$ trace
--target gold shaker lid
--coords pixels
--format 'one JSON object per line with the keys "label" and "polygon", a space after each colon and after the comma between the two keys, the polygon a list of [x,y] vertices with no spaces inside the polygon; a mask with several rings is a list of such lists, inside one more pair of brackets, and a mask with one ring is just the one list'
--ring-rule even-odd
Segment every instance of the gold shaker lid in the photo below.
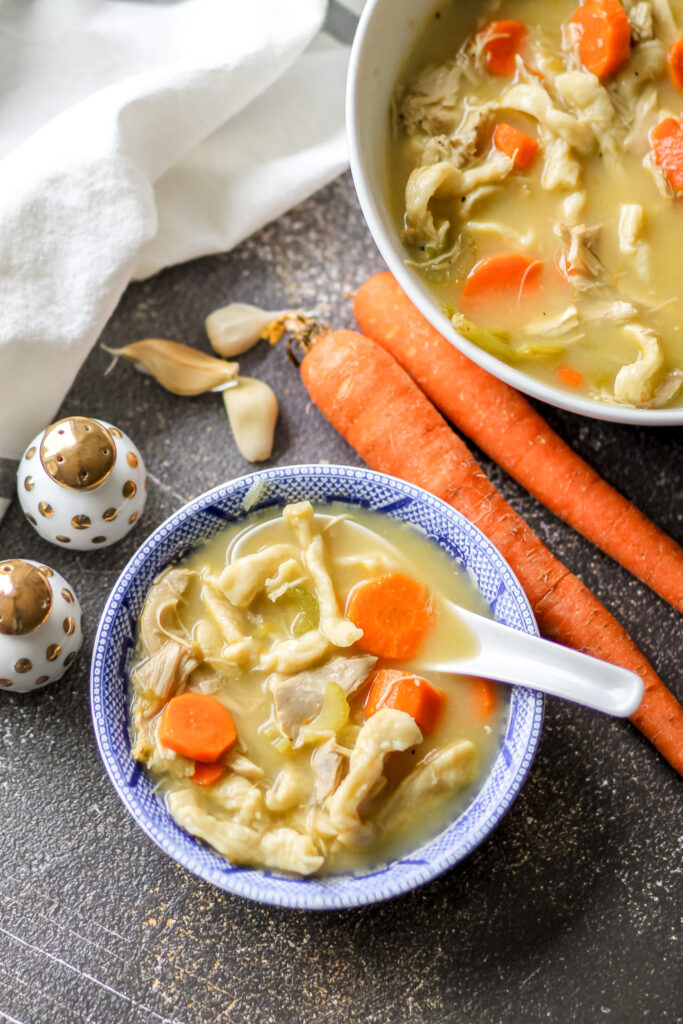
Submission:
{"label": "gold shaker lid", "polygon": [[83,491],[91,490],[101,484],[112,472],[116,459],[116,447],[112,436],[106,428],[91,418],[78,416],[59,420],[46,429],[40,447],[40,457],[45,470],[55,482],[68,489]]}
{"label": "gold shaker lid", "polygon": [[0,634],[19,636],[29,634],[40,626],[48,617],[52,606],[52,590],[45,573],[35,566],[20,559],[13,559],[0,562]]}

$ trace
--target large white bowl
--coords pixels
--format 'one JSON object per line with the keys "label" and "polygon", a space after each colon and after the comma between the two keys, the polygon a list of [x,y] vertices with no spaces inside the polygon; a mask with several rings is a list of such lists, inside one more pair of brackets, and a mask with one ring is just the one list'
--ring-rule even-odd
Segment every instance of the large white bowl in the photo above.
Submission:
{"label": "large white bowl", "polygon": [[656,410],[633,409],[607,405],[571,394],[543,383],[493,357],[457,333],[442,312],[438,302],[414,269],[404,266],[405,253],[389,203],[387,164],[390,100],[399,72],[426,22],[444,0],[367,0],[355,37],[349,66],[346,112],[352,174],[362,210],[373,237],[389,268],[411,300],[439,332],[473,361],[517,389],[558,407],[602,420],[663,426],[683,424],[683,408]]}

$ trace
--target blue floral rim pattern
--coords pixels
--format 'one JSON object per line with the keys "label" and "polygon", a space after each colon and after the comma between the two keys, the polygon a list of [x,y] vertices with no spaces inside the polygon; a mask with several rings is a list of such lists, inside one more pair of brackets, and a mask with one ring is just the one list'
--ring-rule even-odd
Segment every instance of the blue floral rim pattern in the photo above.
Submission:
{"label": "blue floral rim pattern", "polygon": [[159,526],[130,559],[113,588],[102,613],[93,650],[90,689],[92,719],[96,740],[107,772],[122,802],[145,832],[173,859],[205,880],[230,892],[275,906],[318,910],[347,908],[395,897],[431,880],[464,858],[496,827],[514,800],[529,770],[539,740],[543,710],[543,695],[517,686],[511,689],[507,728],[494,764],[471,803],[444,831],[419,848],[371,873],[304,880],[235,866],[179,828],[152,789],[150,778],[130,754],[128,676],[135,648],[137,621],[147,592],[158,573],[223,528],[245,516],[244,502],[253,499],[249,512],[307,499],[317,504],[339,501],[380,512],[409,523],[427,535],[465,568],[482,593],[498,621],[533,635],[538,633],[532,611],[520,584],[499,552],[477,528],[443,501],[411,484],[366,469],[340,466],[318,465],[273,468],[230,481],[194,499]]}

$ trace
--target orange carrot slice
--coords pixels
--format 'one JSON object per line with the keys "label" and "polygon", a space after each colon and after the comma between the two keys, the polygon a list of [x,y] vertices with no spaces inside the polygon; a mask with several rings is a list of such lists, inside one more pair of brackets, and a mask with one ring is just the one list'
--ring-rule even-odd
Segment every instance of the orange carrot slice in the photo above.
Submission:
{"label": "orange carrot slice", "polygon": [[683,35],[672,44],[668,51],[667,60],[670,78],[672,83],[678,91],[683,92]]}
{"label": "orange carrot slice", "polygon": [[428,590],[424,585],[398,572],[393,572],[357,585],[352,590],[347,601],[346,615],[364,634],[357,644],[371,654],[390,659],[410,659],[418,653],[435,617]]}
{"label": "orange carrot slice", "polygon": [[493,135],[493,144],[496,149],[512,158],[514,166],[521,169],[527,169],[532,165],[536,157],[538,149],[538,142],[508,123],[502,122],[497,125]]}
{"label": "orange carrot slice", "polygon": [[185,693],[171,699],[164,708],[159,720],[158,733],[159,742],[164,746],[184,756],[200,762],[214,762],[224,755],[236,741],[236,729],[231,715],[215,697],[198,693]]}
{"label": "orange carrot slice", "polygon": [[651,140],[654,157],[657,164],[661,169],[672,188],[676,191],[683,191],[683,125],[672,116],[659,122],[651,132]]}
{"label": "orange carrot slice", "polygon": [[556,375],[563,384],[575,388],[581,388],[584,384],[585,380],[583,375],[577,369],[564,365],[557,368]]}
{"label": "orange carrot slice", "polygon": [[472,679],[471,685],[471,689],[474,712],[477,718],[483,721],[491,717],[497,705],[497,697],[494,685],[491,681],[481,678]]}
{"label": "orange carrot slice", "polygon": [[207,763],[196,761],[195,768],[193,773],[190,777],[195,784],[202,786],[208,786],[213,784],[224,772],[224,765],[221,760]]}
{"label": "orange carrot slice", "polygon": [[380,669],[371,676],[370,687],[364,707],[365,717],[369,718],[382,708],[390,708],[403,711],[411,715],[424,735],[433,731],[436,726],[446,701],[446,694],[423,678],[404,671]]}
{"label": "orange carrot slice", "polygon": [[588,0],[574,12],[571,21],[580,27],[579,53],[583,66],[590,72],[599,77],[604,77],[613,73],[628,59],[630,52],[630,23],[622,5],[616,0]]}
{"label": "orange carrot slice", "polygon": [[466,279],[460,295],[460,308],[465,315],[480,315],[482,308],[499,309],[501,306],[518,304],[529,293],[538,289],[542,273],[542,263],[520,253],[501,253],[480,260],[474,267]]}
{"label": "orange carrot slice", "polygon": [[515,58],[522,48],[522,44],[527,34],[527,28],[521,21],[513,20],[498,20],[488,24],[477,34],[477,40],[484,54],[487,70],[492,74],[510,78],[514,74],[516,65]]}

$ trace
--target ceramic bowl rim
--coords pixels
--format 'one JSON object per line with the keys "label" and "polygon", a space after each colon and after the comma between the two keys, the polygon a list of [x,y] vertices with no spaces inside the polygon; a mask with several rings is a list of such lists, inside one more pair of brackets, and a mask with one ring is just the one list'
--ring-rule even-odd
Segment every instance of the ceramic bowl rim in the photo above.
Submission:
{"label": "ceramic bowl rim", "polygon": [[[620,423],[663,427],[683,424],[683,407],[664,409],[643,409],[604,405],[595,400],[573,395],[539,381],[489,354],[456,332],[427,289],[404,265],[405,254],[397,234],[394,238],[385,229],[367,167],[365,151],[360,139],[360,125],[364,109],[365,78],[371,80],[372,36],[377,12],[393,0],[366,0],[353,41],[347,75],[346,102],[346,126],[351,172],[360,206],[371,234],[387,266],[409,298],[436,330],[471,360],[504,382],[530,396],[558,408],[590,418]],[[434,9],[442,0],[433,0]]]}
{"label": "ceramic bowl rim", "polygon": [[[516,797],[528,774],[539,742],[543,716],[544,695],[521,687],[511,687],[513,693],[530,702],[531,716],[521,765],[505,790],[485,826],[424,870],[390,879],[392,870],[409,858],[398,858],[379,870],[356,876],[345,875],[311,880],[292,879],[258,870],[237,868],[216,854],[223,868],[210,869],[198,863],[167,831],[178,830],[167,811],[164,837],[160,838],[152,821],[136,806],[131,794],[131,785],[122,775],[102,699],[106,687],[105,658],[116,616],[135,576],[144,570],[145,564],[159,546],[169,538],[169,531],[182,527],[189,517],[207,509],[240,488],[248,488],[260,480],[286,480],[289,475],[337,475],[351,486],[369,478],[378,480],[404,495],[436,505],[437,510],[474,534],[490,558],[506,572],[506,580],[520,606],[528,612],[530,633],[538,633],[532,610],[518,580],[497,548],[467,519],[445,502],[417,486],[365,468],[336,465],[301,464],[267,469],[229,480],[199,495],[174,512],[149,534],[123,568],[103,607],[93,645],[90,680],[90,699],[92,723],[99,754],[116,793],[139,827],[171,858],[193,873],[222,889],[269,905],[310,910],[338,910],[378,902],[407,892],[437,877],[466,857],[497,827]],[[272,877],[292,884],[286,896],[260,895],[247,876]],[[369,880],[370,884],[354,892],[328,893],[325,887],[337,877],[348,880]],[[502,746],[489,774],[463,810],[440,835],[445,834],[480,798],[502,754]],[[209,849],[185,832],[181,834],[197,849]],[[391,880],[388,886],[376,881],[382,874]],[[418,848],[426,851],[438,836]]]}

